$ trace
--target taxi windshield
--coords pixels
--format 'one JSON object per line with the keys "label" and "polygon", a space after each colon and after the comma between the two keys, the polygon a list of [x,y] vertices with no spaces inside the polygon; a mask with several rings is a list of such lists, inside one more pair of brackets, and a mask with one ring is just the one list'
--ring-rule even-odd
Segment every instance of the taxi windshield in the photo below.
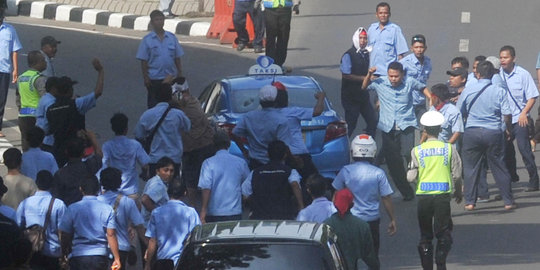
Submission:
{"label": "taxi windshield", "polygon": [[[245,112],[256,110],[260,108],[259,99],[259,89],[236,89],[231,92],[230,99],[232,112],[237,113],[247,113]],[[311,88],[294,88],[290,87],[292,88],[287,88],[289,100],[289,106],[308,108],[312,108],[316,105],[316,100],[314,97],[315,92],[319,89]]]}

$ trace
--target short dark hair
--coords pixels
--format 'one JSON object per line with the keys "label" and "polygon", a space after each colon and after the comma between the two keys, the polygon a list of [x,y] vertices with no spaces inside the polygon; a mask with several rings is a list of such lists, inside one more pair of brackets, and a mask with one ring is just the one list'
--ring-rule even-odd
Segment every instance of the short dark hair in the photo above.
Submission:
{"label": "short dark hair", "polygon": [[149,15],[151,19],[154,19],[156,17],[165,17],[164,13],[162,11],[158,10],[154,10],[149,14],[151,15]]}
{"label": "short dark hair", "polygon": [[509,52],[512,57],[515,57],[516,55],[515,49],[514,47],[509,45],[504,45],[506,46],[501,47],[500,52],[507,51]]}
{"label": "short dark hair", "polygon": [[15,169],[19,168],[22,163],[22,154],[20,150],[12,147],[12,148],[7,149],[3,154],[4,163],[8,169]]}
{"label": "short dark hair", "polygon": [[431,91],[433,94],[443,101],[444,101],[450,98],[450,94],[449,89],[447,85],[442,83],[440,83],[433,86],[432,85]]}
{"label": "short dark hair", "polygon": [[469,67],[469,62],[466,57],[462,56],[452,58],[451,65],[457,64],[455,63],[460,63],[463,68],[468,69]]}
{"label": "short dark hair", "polygon": [[438,136],[441,130],[441,126],[424,126],[424,129],[428,135],[430,135],[436,137]]}
{"label": "short dark hair", "polygon": [[119,169],[112,167],[108,167],[101,171],[100,176],[101,186],[102,184],[103,189],[112,191],[116,191],[120,188],[122,181],[122,173]]}
{"label": "short dark hair", "polygon": [[214,134],[213,141],[215,149],[228,149],[230,146],[230,140],[231,142],[229,135],[223,130],[219,130]]}
{"label": "short dark hair", "polygon": [[381,3],[377,4],[376,9],[377,12],[379,8],[382,7],[387,7],[389,12],[390,12],[390,5],[386,2],[379,2]]}
{"label": "short dark hair", "polygon": [[156,164],[156,170],[159,169],[166,167],[170,165],[173,165],[174,167],[174,162],[171,158],[167,157],[163,157],[159,159]]}
{"label": "short dark hair", "polygon": [[486,60],[486,56],[480,55],[479,55],[475,57],[474,60],[476,62],[481,62]]}
{"label": "short dark hair", "polygon": [[73,85],[78,83],[78,82],[73,80],[69,77],[65,76],[63,76],[59,78],[59,79],[57,87],[57,94],[58,96],[67,97],[71,97],[73,94]]}
{"label": "short dark hair", "polygon": [[112,129],[115,134],[116,135],[120,135],[124,134],[127,130],[128,126],[128,118],[125,114],[121,113],[115,113],[110,120],[111,126]]}
{"label": "short dark hair", "polygon": [[390,69],[399,71],[400,73],[404,73],[403,65],[399,62],[395,61],[393,62],[391,62],[388,66],[388,70],[390,70]]}
{"label": "short dark hair", "polygon": [[80,184],[80,187],[82,191],[85,195],[97,195],[97,194],[99,190],[99,184],[97,179],[93,174],[92,176],[84,178],[82,180]]}
{"label": "short dark hair", "polygon": [[167,194],[172,198],[175,199],[180,199],[184,194],[185,193],[184,190],[182,183],[180,179],[174,178],[176,179],[172,179],[168,184]]}
{"label": "short dark hair", "polygon": [[41,59],[45,59],[44,58],[40,51],[34,50],[29,52],[28,53],[27,58],[28,66],[31,67],[32,67],[39,63]]}
{"label": "short dark hair", "polygon": [[35,148],[39,147],[42,143],[45,135],[44,130],[37,126],[34,126],[30,128],[27,134],[27,138],[26,138],[31,148]]}
{"label": "short dark hair", "polygon": [[47,92],[50,92],[53,88],[56,89],[57,89],[60,82],[60,78],[58,77],[49,77],[46,82],[45,87]]}
{"label": "short dark hair", "polygon": [[477,67],[476,70],[480,77],[481,78],[487,79],[491,79],[493,75],[494,68],[492,63],[488,61],[482,61],[484,62],[480,62]]}
{"label": "short dark hair", "polygon": [[326,178],[319,174],[314,174],[307,178],[307,187],[312,196],[315,198],[321,197],[325,195],[326,190],[327,186],[327,182]]}
{"label": "short dark hair", "polygon": [[283,159],[289,150],[288,146],[282,141],[278,140],[275,140],[268,144],[268,155],[270,160],[273,161],[279,161]]}
{"label": "short dark hair", "polygon": [[46,170],[42,170],[38,172],[36,178],[36,184],[39,190],[49,190],[52,186],[54,180],[53,176],[51,172]]}
{"label": "short dark hair", "polygon": [[275,101],[275,107],[278,108],[283,108],[288,106],[288,94],[286,90],[279,90],[278,89],[277,94]]}
{"label": "short dark hair", "polygon": [[68,158],[81,158],[84,154],[85,145],[85,141],[78,137],[74,137],[76,138],[69,139],[67,143],[66,144],[66,153]]}
{"label": "short dark hair", "polygon": [[166,83],[162,83],[159,89],[156,91],[155,96],[157,102],[169,102],[172,98],[172,88],[170,84]]}

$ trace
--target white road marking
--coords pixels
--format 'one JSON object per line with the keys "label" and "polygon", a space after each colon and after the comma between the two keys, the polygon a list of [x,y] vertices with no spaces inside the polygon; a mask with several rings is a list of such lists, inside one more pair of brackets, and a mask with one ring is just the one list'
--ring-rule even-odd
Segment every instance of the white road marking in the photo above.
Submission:
{"label": "white road marking", "polygon": [[459,52],[468,52],[469,50],[469,39],[460,39],[459,46]]}
{"label": "white road marking", "polygon": [[471,23],[470,12],[462,12],[461,15],[461,23]]}

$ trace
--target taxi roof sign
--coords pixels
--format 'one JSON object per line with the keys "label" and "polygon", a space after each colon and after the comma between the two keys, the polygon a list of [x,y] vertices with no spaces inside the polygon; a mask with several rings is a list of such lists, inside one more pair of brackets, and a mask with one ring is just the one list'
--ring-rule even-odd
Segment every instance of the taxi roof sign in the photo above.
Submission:
{"label": "taxi roof sign", "polygon": [[274,64],[274,60],[270,57],[266,56],[259,56],[257,59],[257,64],[250,67],[248,73],[248,75],[278,75],[283,74],[282,68],[278,65]]}

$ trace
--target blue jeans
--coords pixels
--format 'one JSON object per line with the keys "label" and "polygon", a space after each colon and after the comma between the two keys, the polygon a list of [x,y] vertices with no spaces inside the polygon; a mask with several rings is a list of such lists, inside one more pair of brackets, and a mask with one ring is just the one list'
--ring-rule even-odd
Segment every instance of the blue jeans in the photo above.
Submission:
{"label": "blue jeans", "polygon": [[109,260],[107,256],[76,256],[78,257],[73,257],[69,259],[69,265],[71,270],[108,270],[109,264]]}
{"label": "blue jeans", "polygon": [[254,8],[254,1],[236,1],[233,13],[233,23],[238,36],[238,43],[245,44],[249,43],[249,35],[246,29],[246,15],[249,14],[253,22],[255,35],[253,42],[253,47],[262,47],[262,42],[264,35],[265,30],[264,23],[264,16],[263,12],[259,9]]}
{"label": "blue jeans", "polygon": [[[533,154],[529,139],[529,132],[527,126],[523,127],[519,126],[519,124],[515,123],[512,130],[513,136],[517,142],[517,145],[523,161],[529,175],[529,188],[539,188],[539,178],[536,164],[535,163],[535,158]],[[516,154],[513,142],[513,141],[507,141],[506,146],[505,162],[509,171],[512,180],[516,181],[519,179],[517,175],[516,160]]]}

